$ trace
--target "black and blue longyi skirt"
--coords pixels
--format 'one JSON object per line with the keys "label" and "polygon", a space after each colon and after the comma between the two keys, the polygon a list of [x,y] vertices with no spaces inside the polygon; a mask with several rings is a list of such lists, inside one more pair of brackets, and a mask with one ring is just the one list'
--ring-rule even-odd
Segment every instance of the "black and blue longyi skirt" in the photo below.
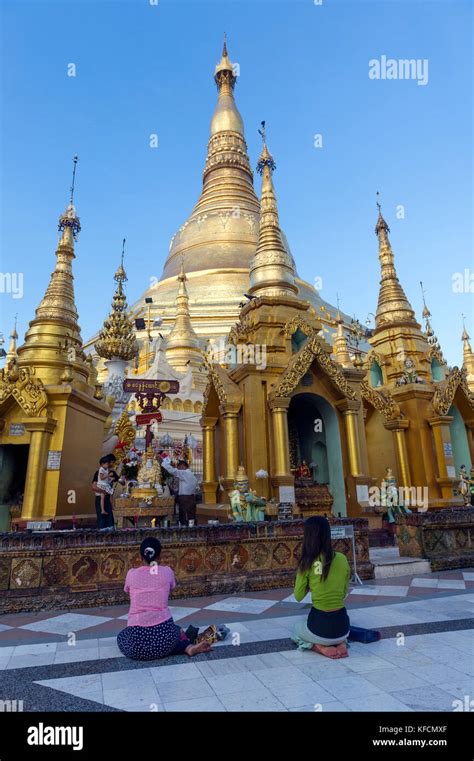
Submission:
{"label": "black and blue longyi skirt", "polygon": [[192,644],[181,628],[171,618],[166,621],[155,626],[146,627],[140,626],[128,626],[118,633],[117,640],[118,647],[124,656],[133,660],[147,661],[162,658],[172,655],[183,653],[187,646]]}

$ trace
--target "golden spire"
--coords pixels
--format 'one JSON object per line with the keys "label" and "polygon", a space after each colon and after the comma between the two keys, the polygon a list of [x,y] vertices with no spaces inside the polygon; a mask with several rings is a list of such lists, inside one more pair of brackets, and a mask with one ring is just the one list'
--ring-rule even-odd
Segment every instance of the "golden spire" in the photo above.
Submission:
{"label": "golden spire", "polygon": [[379,257],[381,268],[381,276],[379,296],[375,322],[376,326],[376,331],[390,324],[407,324],[418,327],[413,310],[398,279],[395,267],[394,257],[388,235],[390,230],[381,212],[381,205],[377,200],[378,216],[375,231],[379,241]]}
{"label": "golden spire", "polygon": [[95,344],[95,348],[99,356],[109,359],[116,359],[129,360],[136,356],[138,349],[133,323],[127,312],[127,303],[122,284],[128,280],[123,266],[125,239],[123,239],[121,262],[114,276],[117,286],[112,301],[112,309],[105,321],[98,340]]}
{"label": "golden spire", "polygon": [[186,285],[187,278],[184,269],[184,259],[182,259],[180,272],[178,278],[179,285],[176,300],[176,318],[173,327],[167,337],[165,353],[167,359],[173,368],[186,372],[190,363],[194,368],[202,364],[202,358],[199,339],[195,332],[191,322],[189,307],[189,298]]}
{"label": "golden spire", "polygon": [[81,228],[73,202],[75,173],[78,157],[74,156],[73,178],[69,203],[65,211],[59,218],[58,229],[61,235],[56,252],[56,264],[44,296],[36,310],[35,317],[30,323],[25,338],[25,342],[18,351],[20,365],[34,366],[38,374],[45,383],[57,383],[66,365],[71,365],[74,379],[87,383],[88,373],[78,321],[78,316],[74,296],[72,262],[75,257],[74,250],[74,243]]}
{"label": "golden spire", "polygon": [[253,186],[253,178],[245,140],[243,122],[235,102],[233,92],[237,79],[238,68],[231,63],[228,56],[226,40],[221,58],[215,69],[214,77],[218,90],[218,98],[211,124],[207,156],[203,174],[203,185],[201,194],[190,216],[173,237],[161,280],[178,276],[180,269],[182,255],[186,255],[187,273],[215,268],[233,270],[247,268],[255,250],[259,216],[259,204]]}
{"label": "golden spire", "polygon": [[263,142],[262,151],[257,166],[258,173],[262,175],[261,213],[258,243],[256,253],[250,265],[250,293],[257,296],[263,295],[272,296],[294,296],[298,291],[295,281],[295,267],[291,256],[284,246],[280,227],[276,196],[272,179],[272,174],[276,167],[275,163],[266,145],[265,122],[262,122],[262,128],[259,132]]}
{"label": "golden spire", "polygon": [[15,315],[15,321],[13,330],[10,336],[11,341],[8,352],[7,351],[5,362],[6,367],[11,361],[16,360],[18,355],[17,352],[17,341],[18,337],[17,328],[17,318]]}
{"label": "golden spire", "polygon": [[422,293],[423,302],[424,306],[423,310],[422,315],[425,321],[425,334],[427,338],[429,345],[439,353],[440,357],[442,357],[441,347],[432,327],[430,319],[432,315],[430,311],[427,306],[425,298],[425,292],[423,288],[423,284],[420,280],[420,285]]}
{"label": "golden spire", "polygon": [[463,368],[465,368],[467,373],[467,383],[470,391],[474,393],[474,354],[470,342],[470,337],[466,329],[464,321],[464,314],[463,316],[463,331],[461,340],[463,341]]}
{"label": "golden spire", "polygon": [[346,337],[344,333],[344,322],[340,313],[338,302],[338,308],[335,320],[337,325],[337,328],[333,344],[333,353],[336,361],[343,367],[353,367],[353,363],[350,356]]}

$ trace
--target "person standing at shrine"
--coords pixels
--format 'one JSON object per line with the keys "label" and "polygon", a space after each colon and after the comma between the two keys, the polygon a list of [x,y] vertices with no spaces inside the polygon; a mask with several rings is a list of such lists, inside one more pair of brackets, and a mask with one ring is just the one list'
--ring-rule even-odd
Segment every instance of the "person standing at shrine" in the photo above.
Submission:
{"label": "person standing at shrine", "polygon": [[191,520],[195,522],[196,518],[196,496],[197,478],[190,469],[188,463],[184,460],[179,460],[176,467],[172,466],[170,457],[166,456],[162,461],[163,468],[178,479],[179,486],[177,499],[179,512],[179,521],[181,525],[187,525]]}
{"label": "person standing at shrine", "polygon": [[[103,492],[99,485],[99,471],[102,466],[109,465],[108,473],[111,485],[114,487],[121,478],[113,468],[117,458],[112,454],[102,456],[99,462],[99,467],[93,475],[92,484],[92,489],[95,494],[95,505],[97,517],[97,528],[101,530],[107,529],[112,530],[115,525],[113,511],[113,503],[111,498],[111,494]],[[103,498],[103,510],[101,502]]]}

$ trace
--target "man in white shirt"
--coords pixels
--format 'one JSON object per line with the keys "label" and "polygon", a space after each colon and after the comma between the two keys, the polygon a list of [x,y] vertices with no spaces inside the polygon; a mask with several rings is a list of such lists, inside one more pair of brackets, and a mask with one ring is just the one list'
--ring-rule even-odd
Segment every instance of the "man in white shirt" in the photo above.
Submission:
{"label": "man in white shirt", "polygon": [[177,468],[172,466],[170,457],[167,457],[162,460],[162,467],[178,479],[179,485],[177,500],[179,511],[179,521],[181,525],[187,525],[190,520],[196,521],[196,498],[195,494],[197,485],[197,481],[196,477],[189,467],[185,460],[178,460]]}

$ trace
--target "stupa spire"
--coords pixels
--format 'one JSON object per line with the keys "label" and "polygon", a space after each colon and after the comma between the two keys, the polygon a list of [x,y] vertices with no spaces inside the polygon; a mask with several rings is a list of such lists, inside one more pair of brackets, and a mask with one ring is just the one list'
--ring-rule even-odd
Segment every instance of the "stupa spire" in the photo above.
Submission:
{"label": "stupa spire", "polygon": [[199,198],[191,214],[174,236],[171,242],[169,255],[165,264],[162,279],[175,277],[180,273],[181,255],[186,255],[187,273],[216,268],[232,269],[247,267],[254,252],[259,215],[259,204],[253,186],[253,178],[244,135],[244,126],[234,98],[234,90],[238,76],[238,64],[233,64],[229,58],[226,38],[224,44],[221,58],[214,71],[214,80],[217,86],[218,96],[210,127],[210,136],[203,176],[203,187]]}
{"label": "stupa spire", "polygon": [[64,213],[59,217],[58,229],[61,236],[56,251],[56,263],[44,296],[36,310],[35,317],[30,323],[25,338],[25,343],[18,350],[20,364],[34,365],[37,369],[42,367],[45,382],[58,382],[65,367],[72,368],[71,373],[75,380],[87,380],[89,372],[85,362],[74,294],[72,262],[75,257],[74,245],[81,227],[73,202],[75,174],[78,157],[73,156],[73,177],[69,202]]}
{"label": "stupa spire", "polygon": [[9,363],[17,359],[17,341],[18,337],[17,328],[17,316],[15,316],[15,320],[13,329],[10,335],[10,344],[5,360],[5,366],[8,366]]}
{"label": "stupa spire", "polygon": [[202,358],[199,339],[192,325],[189,307],[189,297],[186,284],[187,278],[184,268],[184,258],[182,258],[180,272],[177,279],[179,284],[176,299],[176,318],[173,326],[167,337],[165,355],[171,366],[180,371],[186,371],[189,364],[195,367],[202,364]]}
{"label": "stupa spire", "polygon": [[381,212],[381,205],[377,199],[378,217],[375,230],[379,243],[379,256],[381,272],[380,288],[375,322],[376,330],[385,327],[389,324],[407,324],[418,327],[413,310],[399,281],[396,271],[393,253],[388,235],[390,229]]}
{"label": "stupa spire", "polygon": [[119,266],[114,276],[117,286],[112,301],[112,309],[105,321],[98,340],[95,344],[95,348],[99,356],[109,359],[131,360],[137,354],[138,348],[132,321],[128,314],[128,307],[123,287],[124,282],[128,280],[123,264],[126,239],[123,239],[121,261]]}
{"label": "stupa spire", "polygon": [[339,307],[339,297],[337,300],[338,306],[335,320],[337,326],[333,344],[333,353],[336,361],[344,367],[352,367],[354,366],[350,356],[349,350],[346,337],[344,333],[344,322],[341,315]]}
{"label": "stupa spire", "polygon": [[463,342],[463,366],[467,373],[467,383],[470,391],[474,393],[474,354],[470,342],[470,337],[466,329],[465,323],[463,314],[463,330],[461,339]]}
{"label": "stupa spire", "polygon": [[298,291],[295,281],[295,269],[293,260],[284,245],[281,232],[276,197],[272,177],[273,171],[277,168],[274,160],[268,149],[266,141],[265,122],[262,122],[259,132],[262,138],[262,149],[257,166],[258,173],[262,175],[261,212],[258,244],[256,252],[250,266],[250,287],[249,292],[254,295],[285,296],[294,296]]}

